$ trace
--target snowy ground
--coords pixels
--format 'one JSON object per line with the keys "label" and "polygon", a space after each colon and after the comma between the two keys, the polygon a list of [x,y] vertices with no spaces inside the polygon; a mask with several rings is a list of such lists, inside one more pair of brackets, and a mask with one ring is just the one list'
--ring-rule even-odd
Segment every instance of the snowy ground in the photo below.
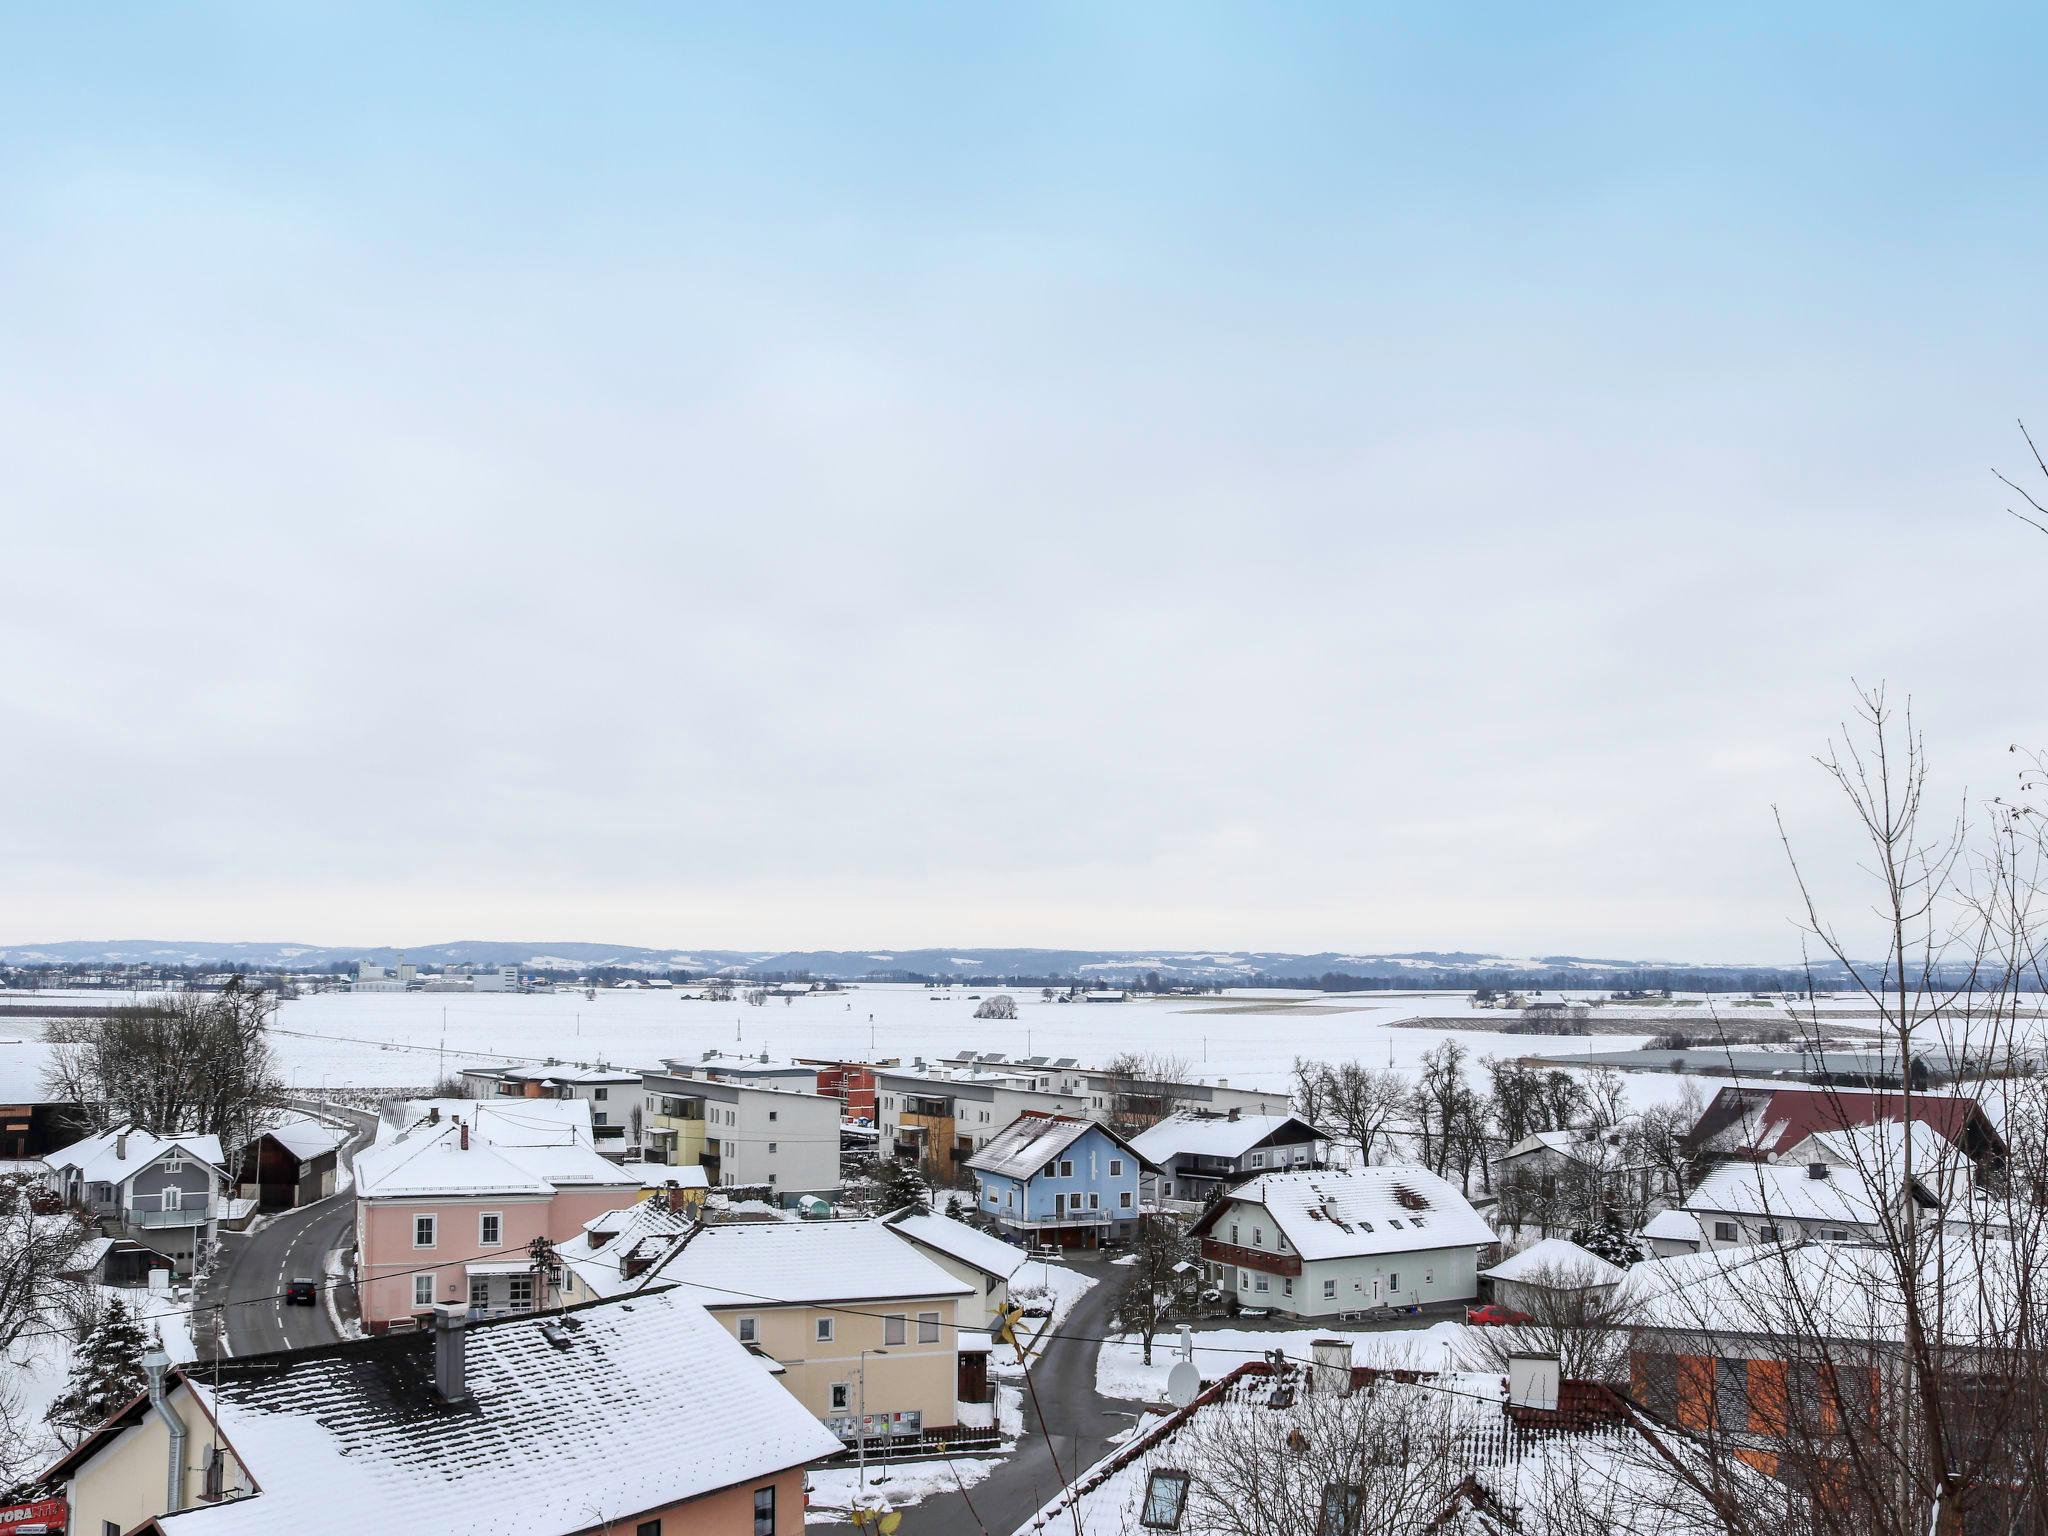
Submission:
{"label": "snowy ground", "polygon": [[998,1462],[982,1458],[957,1458],[872,1465],[867,1469],[865,1489],[861,1488],[858,1468],[813,1469],[807,1474],[808,1494],[807,1523],[841,1523],[855,1503],[868,1508],[906,1508],[930,1497],[974,1487],[993,1471]]}
{"label": "snowy ground", "polygon": [[[1361,1331],[1312,1327],[1296,1331],[1220,1329],[1194,1331],[1195,1363],[1204,1380],[1216,1380],[1241,1363],[1263,1358],[1269,1350],[1280,1349],[1295,1361],[1310,1362],[1312,1341],[1323,1337],[1350,1340],[1354,1365],[1439,1371],[1469,1368],[1478,1358],[1465,1323],[1442,1322],[1423,1329]],[[1164,1404],[1169,1371],[1180,1355],[1177,1331],[1155,1337],[1152,1365],[1144,1365],[1141,1345],[1134,1335],[1104,1344],[1098,1356],[1096,1390],[1100,1396]]]}
{"label": "snowy ground", "polygon": [[[1010,1283],[1010,1297],[1014,1304],[1029,1307],[1039,1302],[1050,1301],[1052,1311],[1047,1319],[1026,1319],[1023,1328],[1027,1350],[1040,1337],[1056,1329],[1083,1295],[1097,1282],[1095,1278],[1053,1262],[1034,1260],[1027,1263]],[[992,1351],[990,1369],[992,1375],[1013,1377],[1022,1374],[1015,1352],[999,1342]]]}

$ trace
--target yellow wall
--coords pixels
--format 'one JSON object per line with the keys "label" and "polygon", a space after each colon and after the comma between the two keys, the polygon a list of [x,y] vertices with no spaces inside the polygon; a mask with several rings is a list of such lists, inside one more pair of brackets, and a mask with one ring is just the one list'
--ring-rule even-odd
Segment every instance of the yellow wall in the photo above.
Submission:
{"label": "yellow wall", "polygon": [[[739,1306],[711,1308],[712,1315],[738,1338],[740,1318],[755,1319],[755,1343],[785,1369],[777,1379],[819,1420],[853,1416],[860,1411],[861,1350],[866,1349],[866,1411],[870,1414],[919,1411],[925,1430],[952,1428],[956,1418],[957,1362],[956,1298],[862,1301],[857,1312],[810,1306]],[[895,1312],[906,1316],[905,1344],[885,1344],[885,1316]],[[917,1313],[939,1313],[938,1341],[918,1343]],[[847,1408],[832,1409],[830,1387],[837,1381],[850,1386]],[[827,1343],[816,1340],[816,1321],[822,1317],[832,1320],[835,1338]]]}
{"label": "yellow wall", "polygon": [[[169,1430],[153,1412],[148,1412],[140,1424],[122,1431],[112,1443],[85,1463],[70,1486],[71,1530],[96,1536],[108,1521],[124,1532],[148,1519],[166,1513]],[[201,1507],[207,1453],[219,1441],[209,1419],[182,1383],[171,1390],[170,1403],[187,1425],[184,1460],[186,1468],[185,1507]],[[247,1491],[250,1486],[231,1450],[226,1459],[224,1489]]]}

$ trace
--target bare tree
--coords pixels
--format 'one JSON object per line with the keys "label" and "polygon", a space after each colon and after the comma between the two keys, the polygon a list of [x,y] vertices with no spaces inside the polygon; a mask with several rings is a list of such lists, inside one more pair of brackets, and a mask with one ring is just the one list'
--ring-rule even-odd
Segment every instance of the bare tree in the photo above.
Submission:
{"label": "bare tree", "polygon": [[1110,1126],[1124,1136],[1132,1135],[1157,1123],[1177,1108],[1179,1086],[1186,1081],[1190,1067],[1186,1058],[1169,1052],[1146,1052],[1126,1051],[1111,1059],[1102,1071]]}
{"label": "bare tree", "polygon": [[1185,1288],[1183,1265],[1192,1263],[1197,1249],[1186,1225],[1168,1214],[1148,1213],[1141,1221],[1130,1266],[1116,1304],[1115,1321],[1120,1328],[1139,1336],[1144,1364],[1151,1365],[1154,1340],[1161,1325],[1171,1316]]}
{"label": "bare tree", "polygon": [[1361,1163],[1370,1165],[1407,1120],[1410,1079],[1396,1070],[1371,1068],[1351,1060],[1327,1069],[1324,1089],[1327,1120],[1358,1152]]}

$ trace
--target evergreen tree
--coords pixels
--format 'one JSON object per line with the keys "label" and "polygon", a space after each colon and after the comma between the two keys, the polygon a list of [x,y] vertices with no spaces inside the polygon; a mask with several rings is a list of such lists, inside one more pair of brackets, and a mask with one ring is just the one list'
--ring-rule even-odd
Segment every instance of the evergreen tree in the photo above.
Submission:
{"label": "evergreen tree", "polygon": [[140,1363],[148,1341],[124,1302],[117,1297],[100,1313],[75,1351],[65,1389],[49,1408],[46,1419],[68,1439],[79,1439],[146,1389],[146,1380]]}
{"label": "evergreen tree", "polygon": [[1570,1234],[1571,1240],[1595,1255],[1619,1267],[1629,1268],[1642,1256],[1635,1235],[1612,1206],[1603,1206],[1591,1225],[1575,1230]]}
{"label": "evergreen tree", "polygon": [[924,1206],[929,1186],[919,1171],[910,1165],[892,1160],[881,1160],[876,1169],[876,1181],[881,1210],[892,1211],[907,1205]]}

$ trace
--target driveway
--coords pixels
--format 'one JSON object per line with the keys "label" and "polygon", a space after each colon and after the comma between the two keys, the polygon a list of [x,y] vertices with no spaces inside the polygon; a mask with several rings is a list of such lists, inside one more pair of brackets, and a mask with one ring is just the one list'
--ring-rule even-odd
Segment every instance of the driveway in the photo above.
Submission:
{"label": "driveway", "polygon": [[[194,1322],[205,1322],[205,1309],[224,1304],[228,1351],[238,1357],[339,1342],[324,1296],[313,1306],[286,1306],[281,1297],[289,1279],[306,1277],[325,1282],[326,1254],[347,1244],[353,1237],[355,1201],[352,1189],[271,1217],[251,1233],[222,1233],[218,1260],[197,1302],[201,1312]],[[357,1130],[341,1150],[341,1162],[347,1166],[375,1132],[376,1116],[330,1106],[294,1105],[290,1107],[350,1119]]]}
{"label": "driveway", "polygon": [[1026,1433],[1015,1452],[984,1481],[966,1491],[934,1496],[906,1513],[906,1528],[913,1523],[919,1536],[1007,1536],[1061,1490],[1062,1478],[1053,1468],[1055,1450],[1060,1470],[1069,1480],[1107,1453],[1110,1436],[1128,1428],[1137,1405],[1118,1403],[1095,1395],[1095,1371],[1100,1337],[1111,1330],[1111,1315],[1125,1271],[1100,1261],[1075,1264],[1098,1282],[1081,1298],[1032,1362],[1031,1374],[1045,1418],[1040,1422],[1028,1391],[1022,1403]]}

